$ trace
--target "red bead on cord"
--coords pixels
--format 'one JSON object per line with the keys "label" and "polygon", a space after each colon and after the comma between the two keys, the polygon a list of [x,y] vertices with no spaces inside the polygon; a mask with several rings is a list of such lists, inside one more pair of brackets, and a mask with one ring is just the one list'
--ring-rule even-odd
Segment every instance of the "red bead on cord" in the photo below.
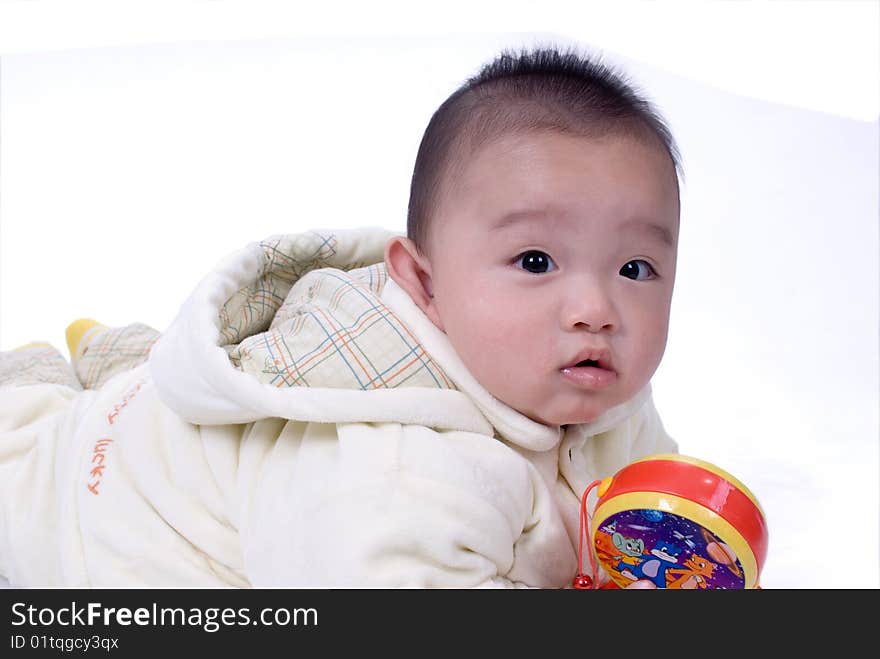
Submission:
{"label": "red bead on cord", "polygon": [[583,574],[579,574],[574,577],[572,584],[574,589],[593,589],[593,580],[588,576]]}
{"label": "red bead on cord", "polygon": [[588,548],[588,555],[593,574],[593,578],[581,572],[583,565],[583,542],[585,535],[589,534],[588,516],[586,510],[586,502],[589,491],[594,487],[600,484],[602,480],[595,480],[587,486],[581,498],[579,539],[578,552],[578,573],[574,578],[572,583],[573,589],[598,589],[598,578],[596,566],[592,551]]}

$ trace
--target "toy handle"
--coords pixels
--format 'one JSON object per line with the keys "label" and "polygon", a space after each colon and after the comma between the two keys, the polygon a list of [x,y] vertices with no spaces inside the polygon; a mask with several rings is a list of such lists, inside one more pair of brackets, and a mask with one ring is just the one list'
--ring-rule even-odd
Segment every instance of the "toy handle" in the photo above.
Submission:
{"label": "toy handle", "polygon": [[587,497],[590,490],[599,485],[603,481],[599,480],[595,480],[587,486],[581,498],[579,525],[578,561],[577,566],[577,573],[574,578],[571,586],[576,589],[599,589],[598,580],[597,568],[592,551],[588,551],[588,557],[591,565],[592,577],[584,574],[582,570],[583,564],[583,548],[585,536],[588,532],[589,527],[586,506]]}

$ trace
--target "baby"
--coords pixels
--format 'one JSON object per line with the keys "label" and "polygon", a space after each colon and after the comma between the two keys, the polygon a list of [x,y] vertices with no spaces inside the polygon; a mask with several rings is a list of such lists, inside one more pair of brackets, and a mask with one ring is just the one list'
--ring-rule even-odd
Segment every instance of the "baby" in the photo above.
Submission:
{"label": "baby", "polygon": [[376,228],[273,236],[230,255],[201,281],[162,336],[143,324],[111,329],[86,319],[68,327],[70,363],[48,344],[33,344],[0,354],[0,572],[15,586],[139,587],[568,587],[577,571],[580,498],[588,484],[647,454],[676,451],[651,402],[650,381],[664,353],[675,274],[679,216],[678,157],[672,137],[653,107],[612,70],[571,50],[541,49],[502,54],[454,92],[433,115],[423,137],[413,172],[406,236]]}

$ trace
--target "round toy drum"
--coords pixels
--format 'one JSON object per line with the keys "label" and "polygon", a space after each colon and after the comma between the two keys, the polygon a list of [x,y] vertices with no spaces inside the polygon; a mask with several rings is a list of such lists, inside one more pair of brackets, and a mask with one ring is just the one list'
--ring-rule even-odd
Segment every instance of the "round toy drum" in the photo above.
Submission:
{"label": "round toy drum", "polygon": [[750,491],[730,474],[707,462],[676,454],[657,454],[633,462],[598,484],[598,500],[591,520],[590,535],[598,561],[617,586],[625,587],[637,580],[650,579],[658,588],[681,589],[756,588],[767,553],[768,534],[762,509]]}

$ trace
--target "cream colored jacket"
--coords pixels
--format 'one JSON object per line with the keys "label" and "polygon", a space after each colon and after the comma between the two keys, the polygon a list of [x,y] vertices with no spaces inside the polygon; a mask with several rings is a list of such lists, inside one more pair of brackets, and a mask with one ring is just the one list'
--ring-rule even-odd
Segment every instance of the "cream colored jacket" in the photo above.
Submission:
{"label": "cream colored jacket", "polygon": [[113,373],[86,389],[55,383],[39,383],[4,352],[6,380],[0,387],[0,572],[15,586],[140,587],[567,587],[576,572],[580,496],[589,483],[646,454],[676,451],[652,404],[649,388],[590,424],[554,428],[538,424],[495,399],[469,374],[446,338],[384,272],[381,255],[390,232],[366,229],[272,237],[230,255],[198,285],[142,364]]}

